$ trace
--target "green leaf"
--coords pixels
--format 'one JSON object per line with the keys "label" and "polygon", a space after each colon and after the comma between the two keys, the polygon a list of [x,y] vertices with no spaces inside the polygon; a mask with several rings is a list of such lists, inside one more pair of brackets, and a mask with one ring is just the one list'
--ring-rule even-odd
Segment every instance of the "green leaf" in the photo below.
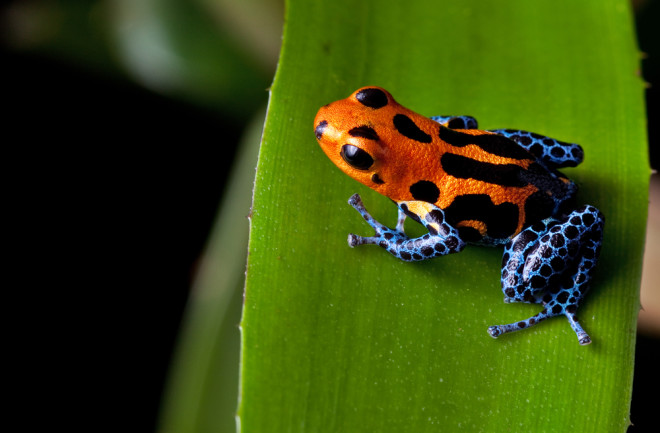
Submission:
{"label": "green leaf", "polygon": [[[243,432],[347,432],[540,431],[621,432],[627,429],[649,173],[646,149],[643,89],[628,0],[554,1],[350,1],[314,2],[289,0],[280,65],[272,88],[255,185],[242,335],[240,423]],[[323,154],[313,137],[313,119],[319,106],[344,97],[363,85],[385,86],[399,102],[423,115],[468,114],[478,117],[481,128],[522,128],[583,145],[587,160],[577,168],[562,170],[580,185],[579,202],[594,204],[607,216],[604,244],[592,290],[580,311],[582,324],[595,342],[582,348],[565,319],[552,319],[528,330],[493,339],[485,332],[488,325],[513,322],[539,312],[539,305],[503,304],[499,281],[502,249],[469,247],[460,254],[420,263],[402,263],[377,247],[348,248],[347,233],[370,234],[371,230],[345,200],[358,191],[375,218],[393,227],[397,211],[390,201],[343,175]]]}

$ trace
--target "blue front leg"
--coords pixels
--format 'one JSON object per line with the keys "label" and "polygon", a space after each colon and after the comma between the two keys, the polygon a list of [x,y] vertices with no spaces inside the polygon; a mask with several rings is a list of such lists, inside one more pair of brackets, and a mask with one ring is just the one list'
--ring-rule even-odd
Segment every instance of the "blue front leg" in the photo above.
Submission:
{"label": "blue front leg", "polygon": [[552,316],[565,315],[576,334],[581,345],[589,344],[591,339],[581,326],[576,316],[576,312],[587,291],[600,251],[602,241],[604,218],[598,209],[588,204],[559,219],[550,218],[529,227],[516,236],[506,245],[503,257],[502,274],[502,288],[505,302],[516,302],[537,303],[545,305],[543,311],[528,319],[505,325],[492,326],[488,328],[489,334],[496,339],[499,335],[530,327]]}
{"label": "blue front leg", "polygon": [[[381,224],[372,217],[365,208],[358,194],[354,194],[349,200],[349,204],[355,208],[375,231],[375,236],[369,237],[364,237],[349,233],[348,242],[351,247],[366,244],[373,244],[381,246],[397,258],[406,261],[417,261],[457,252],[463,249],[465,245],[455,228],[446,223],[444,213],[441,209],[429,203],[416,201],[399,203],[399,216],[396,230],[391,229]],[[417,238],[409,238],[403,231],[403,224],[406,215],[421,223],[428,229],[429,233]]]}

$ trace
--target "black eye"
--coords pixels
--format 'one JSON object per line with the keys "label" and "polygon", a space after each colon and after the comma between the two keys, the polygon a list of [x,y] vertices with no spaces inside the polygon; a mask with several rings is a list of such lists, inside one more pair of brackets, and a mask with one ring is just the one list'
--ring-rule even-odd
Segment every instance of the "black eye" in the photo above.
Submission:
{"label": "black eye", "polygon": [[364,88],[358,92],[355,96],[357,100],[365,106],[377,109],[386,106],[388,103],[388,99],[386,94],[382,90],[375,88]]}
{"label": "black eye", "polygon": [[348,144],[342,146],[340,154],[345,161],[353,167],[361,170],[365,170],[369,168],[374,162],[373,158],[369,154],[363,150],[355,146]]}

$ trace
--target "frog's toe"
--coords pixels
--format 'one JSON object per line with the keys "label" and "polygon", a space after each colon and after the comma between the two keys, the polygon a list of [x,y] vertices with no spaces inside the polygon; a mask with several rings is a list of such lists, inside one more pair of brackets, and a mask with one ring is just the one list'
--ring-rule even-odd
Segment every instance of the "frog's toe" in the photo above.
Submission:
{"label": "frog's toe", "polygon": [[591,343],[591,338],[585,333],[582,335],[578,335],[578,340],[580,345],[587,345]]}
{"label": "frog's toe", "polygon": [[[587,332],[583,329],[576,316],[574,312],[566,311],[564,314],[568,320],[578,339],[579,345],[587,345],[591,343],[591,339]],[[574,310],[578,307],[574,306],[569,306],[568,310]]]}
{"label": "frog's toe", "polygon": [[502,333],[500,326],[489,326],[487,332],[488,330],[489,335],[494,338],[498,338]]}
{"label": "frog's toe", "polygon": [[351,233],[351,234],[348,235],[348,239],[347,239],[349,247],[354,247],[360,245],[365,244],[364,239],[366,238]]}
{"label": "frog's toe", "polygon": [[349,198],[348,203],[357,210],[359,211],[364,208],[364,206],[360,196],[357,192],[356,194],[354,194]]}

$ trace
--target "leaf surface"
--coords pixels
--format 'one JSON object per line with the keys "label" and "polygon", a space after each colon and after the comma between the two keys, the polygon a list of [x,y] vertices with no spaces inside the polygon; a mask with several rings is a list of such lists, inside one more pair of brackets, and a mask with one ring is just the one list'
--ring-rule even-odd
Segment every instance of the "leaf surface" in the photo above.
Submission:
{"label": "leaf surface", "polygon": [[[240,424],[243,432],[342,432],[547,431],[624,432],[629,424],[634,342],[649,179],[642,82],[628,1],[617,0],[508,1],[314,2],[289,0],[281,58],[272,89],[255,184],[242,336]],[[581,322],[595,342],[581,348],[565,318],[556,318],[524,331],[493,339],[485,332],[489,325],[514,322],[539,312],[539,305],[503,304],[499,280],[501,248],[468,247],[463,253],[418,263],[402,263],[377,247],[348,248],[347,233],[369,235],[371,230],[345,200],[358,191],[375,219],[394,227],[397,208],[388,200],[342,174],[323,154],[313,136],[313,119],[320,106],[345,97],[364,84],[386,87],[401,104],[425,115],[466,114],[478,117],[481,129],[512,128],[529,130],[582,145],[586,155],[583,165],[562,171],[580,184],[579,202],[598,206],[606,216],[605,241],[592,289],[580,311]]]}

